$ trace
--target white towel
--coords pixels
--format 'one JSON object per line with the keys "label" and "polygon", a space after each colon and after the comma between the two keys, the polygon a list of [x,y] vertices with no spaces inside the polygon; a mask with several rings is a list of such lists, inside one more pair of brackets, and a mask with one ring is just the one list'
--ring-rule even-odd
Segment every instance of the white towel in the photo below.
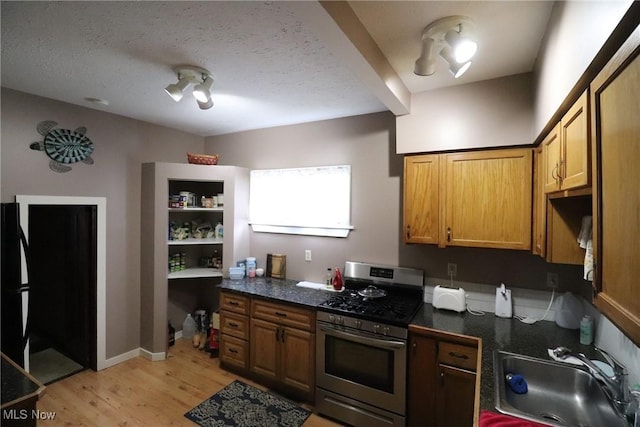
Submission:
{"label": "white towel", "polygon": [[321,283],[317,283],[306,281],[302,281],[298,283],[297,282],[296,286],[314,289],[321,289],[325,288],[326,285]]}
{"label": "white towel", "polygon": [[585,252],[584,267],[584,280],[589,281],[594,281],[593,248],[593,243],[591,237],[587,243]]}
{"label": "white towel", "polygon": [[592,238],[592,216],[583,216],[581,229],[577,241],[582,249],[586,249],[588,243]]}

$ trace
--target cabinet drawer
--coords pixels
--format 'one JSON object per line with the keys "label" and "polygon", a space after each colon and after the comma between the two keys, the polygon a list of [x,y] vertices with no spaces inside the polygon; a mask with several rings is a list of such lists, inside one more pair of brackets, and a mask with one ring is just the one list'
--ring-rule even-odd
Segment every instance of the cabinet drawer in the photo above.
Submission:
{"label": "cabinet drawer", "polygon": [[248,342],[228,335],[222,334],[220,340],[220,358],[222,362],[244,369],[248,368]]}
{"label": "cabinet drawer", "polygon": [[282,325],[290,326],[296,328],[311,331],[315,329],[315,312],[311,310],[307,310],[295,307],[254,300],[252,306],[252,317],[258,318],[276,323]]}
{"label": "cabinet drawer", "polygon": [[477,365],[477,348],[445,342],[440,342],[439,345],[438,356],[438,360],[440,363],[469,370],[476,371]]}
{"label": "cabinet drawer", "polygon": [[220,306],[221,310],[225,310],[237,313],[242,314],[248,315],[249,311],[249,298],[233,294],[226,293],[222,292],[221,295],[221,304]]}
{"label": "cabinet drawer", "polygon": [[223,311],[222,310],[220,317],[220,328],[221,334],[227,334],[242,339],[247,340],[249,337],[249,320],[247,316],[240,315]]}

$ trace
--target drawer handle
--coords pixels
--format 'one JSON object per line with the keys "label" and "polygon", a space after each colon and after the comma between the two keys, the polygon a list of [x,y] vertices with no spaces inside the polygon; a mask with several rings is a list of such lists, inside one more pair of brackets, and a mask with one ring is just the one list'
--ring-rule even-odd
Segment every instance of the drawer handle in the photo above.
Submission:
{"label": "drawer handle", "polygon": [[238,306],[239,304],[239,302],[235,301],[231,300],[233,301],[228,301],[228,304],[234,306]]}
{"label": "drawer handle", "polygon": [[237,323],[233,322],[229,322],[229,326],[232,327],[236,328],[240,326]]}
{"label": "drawer handle", "polygon": [[283,317],[287,317],[287,314],[282,312],[277,311],[274,313],[278,316]]}
{"label": "drawer handle", "polygon": [[447,354],[449,354],[449,356],[465,360],[469,360],[469,356],[465,354],[458,353],[451,351]]}
{"label": "drawer handle", "polygon": [[237,354],[238,352],[237,350],[233,349],[228,349],[229,354],[230,353]]}
{"label": "drawer handle", "polygon": [[411,238],[411,232],[410,234],[411,228],[410,230],[410,225],[407,226],[406,238],[409,239]]}

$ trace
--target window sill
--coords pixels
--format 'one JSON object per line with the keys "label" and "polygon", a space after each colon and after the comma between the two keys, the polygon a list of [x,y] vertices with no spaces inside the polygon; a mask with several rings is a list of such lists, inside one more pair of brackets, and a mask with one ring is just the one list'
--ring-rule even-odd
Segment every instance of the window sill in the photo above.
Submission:
{"label": "window sill", "polygon": [[251,224],[252,230],[255,232],[272,233],[302,235],[345,238],[349,236],[349,232],[355,227],[351,226],[347,226],[338,228],[312,227],[292,226],[265,225],[263,224]]}

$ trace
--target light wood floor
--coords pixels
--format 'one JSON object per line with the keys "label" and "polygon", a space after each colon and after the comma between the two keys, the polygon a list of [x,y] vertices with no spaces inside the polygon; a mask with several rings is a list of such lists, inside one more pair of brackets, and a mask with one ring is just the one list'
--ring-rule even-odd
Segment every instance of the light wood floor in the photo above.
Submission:
{"label": "light wood floor", "polygon": [[[197,425],[183,417],[185,413],[233,381],[238,379],[264,390],[265,388],[249,380],[220,369],[218,358],[210,358],[208,353],[194,349],[187,340],[177,340],[176,345],[170,349],[168,360],[154,362],[138,357],[98,372],[87,370],[47,386],[44,394],[38,402],[36,407],[41,411],[54,411],[56,415],[54,421],[41,421],[37,424],[42,427],[53,426],[184,426],[193,427]],[[340,425],[313,413],[304,423],[304,427],[332,427]],[[311,409],[308,405],[301,405]]]}

